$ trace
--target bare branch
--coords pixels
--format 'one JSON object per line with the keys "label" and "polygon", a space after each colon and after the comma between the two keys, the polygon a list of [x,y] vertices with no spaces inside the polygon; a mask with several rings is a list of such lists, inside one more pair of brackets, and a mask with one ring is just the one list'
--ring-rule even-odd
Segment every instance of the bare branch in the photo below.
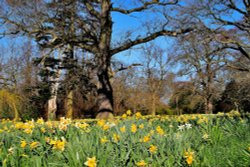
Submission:
{"label": "bare branch", "polygon": [[150,9],[153,5],[165,6],[170,5],[176,5],[178,2],[178,0],[173,1],[169,2],[161,2],[158,0],[154,0],[147,2],[143,3],[143,5],[142,6],[131,9],[126,10],[128,9],[114,8],[112,8],[111,11],[123,13],[121,14],[130,14],[136,12],[140,12],[144,10]]}
{"label": "bare branch", "polygon": [[[232,0],[228,0],[230,1],[227,3],[223,3],[223,5],[227,8],[223,10],[222,10],[211,7],[209,7],[209,13],[213,18],[215,20],[219,22],[223,25],[228,25],[237,27],[239,30],[244,31],[248,33],[250,33],[249,28],[249,24],[247,20],[248,16],[249,18],[249,13],[250,11],[248,5],[246,7],[246,11],[245,11],[237,6]],[[244,16],[244,19],[241,21],[237,20],[229,20],[229,18],[226,19],[221,17],[223,13],[224,12],[230,12],[228,11],[232,10],[239,13]],[[221,11],[222,13],[220,13]]]}
{"label": "bare branch", "polygon": [[229,64],[225,65],[229,68],[233,69],[244,72],[250,72],[250,69],[246,68],[243,68],[235,66],[231,64]]}
{"label": "bare branch", "polygon": [[219,21],[225,25],[231,25],[236,27],[243,31],[246,31],[245,26],[242,24],[237,22],[233,22],[228,20],[225,20],[219,17],[218,17],[214,14],[212,14],[212,15],[214,19]]}
{"label": "bare branch", "polygon": [[92,53],[97,53],[98,51],[98,50],[95,44],[91,45],[89,45],[80,41],[73,41],[69,42],[72,43],[72,44],[77,46],[84,50],[85,50]]}
{"label": "bare branch", "polygon": [[91,4],[87,1],[83,1],[83,2],[85,5],[89,13],[97,18],[100,18],[100,14],[95,10],[92,4]]}
{"label": "bare branch", "polygon": [[230,1],[230,4],[227,5],[228,7],[244,15],[247,15],[247,12],[244,11],[237,7],[233,1],[232,0],[228,0]]}
{"label": "bare branch", "polygon": [[13,21],[6,17],[0,16],[0,19],[4,20],[4,23],[9,24],[16,27],[18,29],[19,29],[24,32],[27,33],[29,32],[26,27],[14,21]]}
{"label": "bare branch", "polygon": [[250,5],[250,1],[248,0],[243,0],[243,2],[246,8],[248,8]]}
{"label": "bare branch", "polygon": [[0,33],[0,39],[6,36],[11,35],[16,35],[21,31],[15,30],[17,31],[10,32],[6,32]]}
{"label": "bare branch", "polygon": [[142,64],[138,64],[134,63],[126,67],[123,67],[123,64],[121,64],[121,67],[115,71],[115,73],[125,70],[130,69],[137,66],[142,66]]}
{"label": "bare branch", "polygon": [[236,46],[238,47],[228,46],[224,48],[226,48],[236,50],[238,51],[249,60],[250,60],[250,55],[246,52],[244,48],[243,48],[239,45]]}
{"label": "bare branch", "polygon": [[157,38],[157,37],[164,36],[170,36],[175,37],[179,35],[187,33],[192,31],[194,29],[188,28],[187,29],[183,29],[178,31],[173,31],[163,30],[156,32],[153,33],[146,37],[137,39],[133,41],[129,41],[128,43],[122,44],[123,45],[112,50],[111,51],[111,55],[113,55],[126,50],[134,46],[144,43],[148,42]]}

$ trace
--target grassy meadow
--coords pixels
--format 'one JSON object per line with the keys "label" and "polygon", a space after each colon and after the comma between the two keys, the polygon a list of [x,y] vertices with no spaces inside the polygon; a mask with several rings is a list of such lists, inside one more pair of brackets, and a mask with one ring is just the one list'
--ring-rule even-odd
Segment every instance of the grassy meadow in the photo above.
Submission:
{"label": "grassy meadow", "polygon": [[58,121],[51,121],[45,122],[41,119],[23,122],[7,120],[1,120],[0,127],[0,166],[7,167],[38,167],[42,166],[47,167],[79,167],[83,166],[96,167],[134,167],[138,166],[153,167],[160,167],[167,166],[171,167],[192,166],[201,166],[222,167],[226,166],[239,167],[246,167],[250,166],[250,120],[249,115],[241,115],[237,112],[232,112],[227,114],[207,115],[156,116],[142,116],[139,112],[132,115],[129,110],[127,114],[109,121],[101,120],[73,120],[62,118]]}

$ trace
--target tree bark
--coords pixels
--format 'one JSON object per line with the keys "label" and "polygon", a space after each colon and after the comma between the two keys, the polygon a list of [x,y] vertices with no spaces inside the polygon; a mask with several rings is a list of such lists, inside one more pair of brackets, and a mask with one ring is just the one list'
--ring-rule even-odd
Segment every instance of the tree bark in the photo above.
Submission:
{"label": "tree bark", "polygon": [[[56,72],[55,76],[50,76],[48,80],[48,81],[51,82],[50,92],[51,94],[50,100],[49,98],[46,104],[47,111],[46,114],[45,119],[50,120],[55,120],[56,118],[57,104],[57,100],[59,85],[59,80],[61,72],[61,70],[59,69],[55,69],[55,74]],[[47,67],[48,69],[50,68],[48,67]]]}
{"label": "tree bark", "polygon": [[98,92],[97,99],[98,113],[96,117],[101,119],[105,119],[112,118],[113,116],[113,90],[109,80],[108,70],[106,69],[102,69],[104,70],[99,69],[98,74],[98,87],[97,94]]}
{"label": "tree bark", "polygon": [[55,83],[53,83],[51,87],[51,93],[52,95],[50,99],[48,100],[47,105],[47,119],[50,120],[54,120],[56,119],[57,103],[57,93],[59,85],[59,83],[57,82]]}
{"label": "tree bark", "polygon": [[99,51],[100,52],[96,55],[98,65],[97,70],[98,83],[97,88],[98,86],[97,94],[98,92],[97,99],[97,103],[98,111],[97,118],[106,119],[112,118],[114,113],[113,108],[113,92],[111,84],[110,85],[109,70],[111,65],[110,62],[111,58],[110,47],[111,40],[112,26],[112,22],[111,18],[110,13],[112,6],[110,0],[105,0],[101,1],[101,12],[100,17],[101,29],[99,43],[98,47]]}
{"label": "tree bark", "polygon": [[210,97],[206,97],[205,100],[205,114],[212,114],[213,112],[213,103],[212,105],[211,98]]}
{"label": "tree bark", "polygon": [[156,96],[155,92],[153,92],[152,97],[152,109],[151,113],[154,117],[156,114]]}
{"label": "tree bark", "polygon": [[[67,87],[66,92],[66,96],[64,108],[66,113],[65,114],[66,118],[71,118],[72,120],[74,113],[73,105],[74,97],[74,89],[75,85],[71,85],[70,87]],[[68,71],[66,75],[66,79],[70,82],[73,82],[72,77],[73,76],[75,75],[75,68],[77,68],[73,65],[76,65],[72,62],[74,62],[74,46],[73,46],[69,44],[66,49],[64,53],[65,59],[67,59],[70,63],[71,67],[72,65],[74,66],[69,68]],[[71,32],[74,32],[73,28],[71,28]]]}
{"label": "tree bark", "polygon": [[214,74],[211,68],[211,61],[212,61],[209,56],[208,59],[207,57],[208,63],[206,68],[207,74],[207,78],[206,89],[205,87],[206,91],[206,93],[205,97],[206,95],[205,106],[205,113],[208,114],[212,114],[213,110],[213,105],[211,101],[212,101],[213,94],[212,91],[212,86],[214,82],[213,78]]}
{"label": "tree bark", "polygon": [[70,90],[68,94],[67,95],[66,100],[65,104],[66,102],[65,106],[66,114],[66,118],[68,118],[72,119],[73,117],[73,90]]}

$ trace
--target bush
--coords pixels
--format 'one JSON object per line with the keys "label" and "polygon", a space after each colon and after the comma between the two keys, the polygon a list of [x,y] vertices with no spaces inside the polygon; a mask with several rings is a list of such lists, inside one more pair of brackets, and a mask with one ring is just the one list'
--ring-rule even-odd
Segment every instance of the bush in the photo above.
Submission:
{"label": "bush", "polygon": [[17,94],[9,92],[8,90],[3,89],[1,90],[0,91],[0,118],[6,118],[17,119],[19,118],[19,114],[21,106],[21,98]]}

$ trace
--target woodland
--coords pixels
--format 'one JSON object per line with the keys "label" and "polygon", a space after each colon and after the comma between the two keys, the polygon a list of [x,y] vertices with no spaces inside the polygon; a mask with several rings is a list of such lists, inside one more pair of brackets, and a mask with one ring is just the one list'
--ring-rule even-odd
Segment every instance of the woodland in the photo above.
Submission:
{"label": "woodland", "polygon": [[0,118],[4,118],[28,120],[42,117],[45,120],[54,120],[60,117],[73,118],[108,118],[121,115],[128,110],[135,112],[139,111],[144,115],[175,115],[196,113],[210,114],[235,110],[244,113],[249,112],[250,108],[250,0],[129,0],[125,1],[117,0],[0,0]]}

